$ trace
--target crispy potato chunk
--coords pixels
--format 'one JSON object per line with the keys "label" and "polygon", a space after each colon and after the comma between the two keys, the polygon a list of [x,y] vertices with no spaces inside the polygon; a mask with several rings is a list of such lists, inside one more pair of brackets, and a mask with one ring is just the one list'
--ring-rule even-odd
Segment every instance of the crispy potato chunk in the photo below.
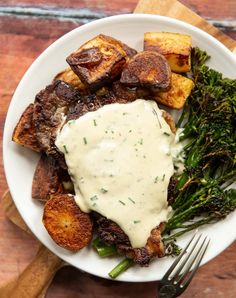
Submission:
{"label": "crispy potato chunk", "polygon": [[149,51],[145,51],[139,53],[132,58],[127,64],[122,72],[120,82],[128,86],[135,86],[152,88],[158,90],[167,90],[170,86],[170,77],[171,73],[170,68],[167,61],[164,56],[156,52]]}
{"label": "crispy potato chunk", "polygon": [[71,68],[68,68],[59,73],[55,76],[54,81],[59,80],[63,81],[71,85],[75,88],[79,90],[82,94],[83,93],[87,91],[87,87],[83,84],[79,77],[75,74]]}
{"label": "crispy potato chunk", "polygon": [[66,59],[68,63],[84,84],[92,90],[96,90],[110,82],[116,77],[120,74],[124,66],[131,56],[133,56],[137,52],[118,40],[108,36],[101,34],[85,43],[79,49],[74,52]]}
{"label": "crispy potato chunk", "polygon": [[167,106],[174,109],[181,109],[183,106],[186,100],[190,94],[192,89],[193,89],[194,85],[193,81],[185,77],[178,74],[172,73],[171,78],[171,87],[169,91],[165,92],[154,93],[152,98],[156,100],[157,102]]}
{"label": "crispy potato chunk", "polygon": [[186,72],[190,71],[191,67],[191,53],[192,41],[191,36],[183,34],[166,32],[146,32],[144,35],[144,51],[156,51],[160,53],[165,56],[169,63],[171,70],[178,73]]}
{"label": "crispy potato chunk", "polygon": [[40,159],[38,163],[34,174],[32,186],[32,198],[44,202],[48,200],[51,194],[60,193],[65,193],[66,191],[63,182],[66,182],[66,186],[70,182],[70,178],[66,170],[62,169],[59,165],[59,161],[45,154],[43,154]]}
{"label": "crispy potato chunk", "polygon": [[91,220],[89,214],[82,212],[75,202],[73,196],[65,194],[59,194],[55,195],[52,195],[50,199],[47,202],[44,209],[43,220],[44,225],[47,231],[54,241],[60,246],[66,249],[76,251],[88,245],[92,238],[92,229],[93,225]]}
{"label": "crispy potato chunk", "polygon": [[35,128],[33,121],[33,117],[34,105],[30,104],[25,110],[21,116],[20,119],[15,128],[12,136],[12,140],[17,143],[23,146],[38,152],[40,152],[40,147],[37,140]]}

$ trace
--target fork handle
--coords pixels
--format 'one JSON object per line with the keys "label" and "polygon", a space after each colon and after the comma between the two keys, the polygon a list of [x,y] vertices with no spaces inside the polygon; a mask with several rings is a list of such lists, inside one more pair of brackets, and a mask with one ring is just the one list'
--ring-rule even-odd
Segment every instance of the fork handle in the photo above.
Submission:
{"label": "fork handle", "polygon": [[1,298],[41,298],[45,297],[46,292],[55,274],[59,268],[63,266],[62,260],[52,253],[45,247],[41,244],[37,253],[34,259],[18,277],[12,281],[0,287]]}
{"label": "fork handle", "polygon": [[178,296],[176,290],[176,288],[171,284],[169,284],[164,285],[160,285],[159,291],[158,294],[158,298],[174,298]]}

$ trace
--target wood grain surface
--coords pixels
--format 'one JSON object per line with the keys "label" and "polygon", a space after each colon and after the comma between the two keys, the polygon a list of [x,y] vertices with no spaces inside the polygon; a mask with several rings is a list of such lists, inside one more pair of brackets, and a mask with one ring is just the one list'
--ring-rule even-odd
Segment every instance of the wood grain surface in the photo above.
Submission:
{"label": "wood grain surface", "polygon": [[[124,2],[119,0],[108,1],[92,0],[75,1],[71,0],[20,0],[0,0],[0,121],[0,138],[2,139],[3,128],[7,109],[13,93],[22,76],[35,58],[56,39],[72,29],[86,22],[109,15],[132,12],[136,6],[138,0],[128,0]],[[144,298],[155,297],[156,289],[156,283],[136,283],[132,284],[108,281],[83,273],[76,269],[68,266],[62,269],[57,273],[47,294],[49,298],[89,297],[108,298],[131,297]],[[236,244],[234,243],[220,255],[200,269],[191,285],[182,297],[215,298],[221,297],[232,298],[236,297]],[[0,285],[14,277],[25,268],[28,263],[32,260],[38,249],[38,243],[32,236],[15,227],[12,223],[7,220],[0,208]],[[224,31],[228,35],[236,39],[236,0],[215,1],[207,0],[184,0],[180,1]],[[3,169],[3,162],[1,157],[0,162],[0,197],[7,187]],[[2,151],[2,141],[0,147]]]}

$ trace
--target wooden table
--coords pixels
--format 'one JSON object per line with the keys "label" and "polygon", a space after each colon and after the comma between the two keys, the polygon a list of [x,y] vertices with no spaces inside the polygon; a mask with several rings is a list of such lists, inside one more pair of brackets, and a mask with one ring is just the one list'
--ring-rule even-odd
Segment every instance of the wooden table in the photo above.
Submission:
{"label": "wooden table", "polygon": [[[56,39],[72,29],[92,20],[106,16],[124,13],[131,13],[137,4],[137,0],[120,1],[84,0],[80,1],[66,0],[0,0],[0,128],[0,137],[2,135],[7,109],[13,93],[22,76],[34,59]],[[155,297],[156,283],[136,283],[132,284],[109,281],[91,276],[71,267],[64,267],[56,275],[46,297],[60,298],[83,297],[89,298],[128,297],[144,298]],[[210,262],[202,267],[188,289],[182,297],[216,298],[221,297],[231,298],[236,297],[236,242]],[[10,222],[6,218],[0,208],[0,283],[6,282],[21,272],[34,256],[38,245],[35,239],[17,228]],[[236,40],[236,0],[214,0],[182,0],[181,2],[208,20]],[[7,187],[3,169],[3,162],[1,157],[0,162],[0,197]]]}

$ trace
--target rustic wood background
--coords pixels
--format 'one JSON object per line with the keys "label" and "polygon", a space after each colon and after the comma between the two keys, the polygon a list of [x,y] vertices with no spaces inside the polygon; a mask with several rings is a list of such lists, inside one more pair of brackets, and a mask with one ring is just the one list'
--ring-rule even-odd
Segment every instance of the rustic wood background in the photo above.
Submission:
{"label": "rustic wood background", "polygon": [[[35,58],[54,41],[65,33],[76,27],[93,20],[107,16],[123,13],[131,13],[137,4],[137,0],[114,0],[110,1],[104,0],[21,0],[0,0],[0,136],[1,140],[7,109],[13,93],[22,76]],[[57,273],[47,294],[47,298],[69,298],[73,297],[92,298],[125,297],[148,298],[155,297],[156,289],[156,283],[137,283],[131,284],[107,281],[81,272],[73,267],[64,267]],[[210,262],[202,267],[188,289],[182,297],[215,298],[236,298],[236,242],[227,249],[227,250]],[[6,219],[0,208],[0,285],[11,279],[24,269],[36,253],[38,245],[35,239],[19,229]],[[222,30],[236,40],[236,0],[182,0],[181,2]],[[4,175],[2,158],[0,158],[0,197],[7,187]],[[0,142],[0,150],[2,150],[2,142]]]}

